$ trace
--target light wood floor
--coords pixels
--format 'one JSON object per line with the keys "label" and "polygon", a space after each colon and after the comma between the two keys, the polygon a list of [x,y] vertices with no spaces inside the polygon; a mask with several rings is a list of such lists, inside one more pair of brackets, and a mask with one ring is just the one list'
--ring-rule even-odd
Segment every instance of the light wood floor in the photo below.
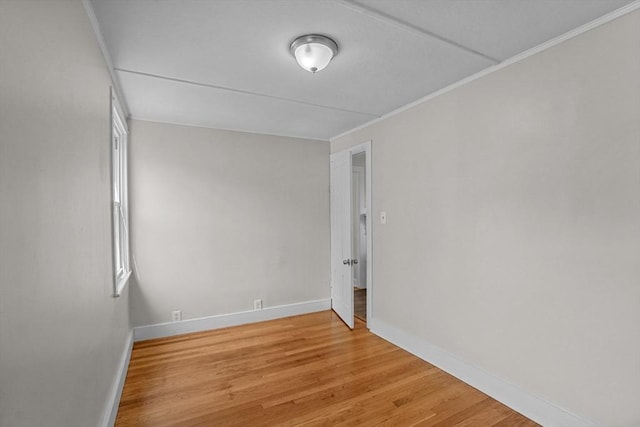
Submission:
{"label": "light wood floor", "polygon": [[333,312],[328,311],[308,315],[136,343],[134,347],[116,422],[117,426],[297,426],[301,425],[350,426],[536,426],[533,422],[442,371],[372,334],[357,320],[355,331],[350,331]]}

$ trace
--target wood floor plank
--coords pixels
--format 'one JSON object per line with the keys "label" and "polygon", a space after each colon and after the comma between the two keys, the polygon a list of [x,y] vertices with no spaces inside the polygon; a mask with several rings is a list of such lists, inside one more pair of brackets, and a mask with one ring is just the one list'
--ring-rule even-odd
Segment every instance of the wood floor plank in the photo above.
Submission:
{"label": "wood floor plank", "polygon": [[363,322],[357,322],[354,331],[349,330],[333,312],[328,311],[265,322],[135,343],[115,426],[266,426],[335,425],[428,426],[515,425],[528,427],[536,424],[448,374],[370,333]]}

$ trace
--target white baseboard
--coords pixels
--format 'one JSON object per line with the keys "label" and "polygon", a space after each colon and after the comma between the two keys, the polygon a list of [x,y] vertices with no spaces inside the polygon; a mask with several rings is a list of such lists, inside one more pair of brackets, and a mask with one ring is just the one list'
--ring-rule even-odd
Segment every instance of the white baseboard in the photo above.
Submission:
{"label": "white baseboard", "polygon": [[304,314],[327,310],[331,308],[331,299],[318,300],[279,306],[269,307],[259,310],[254,310],[185,320],[177,322],[171,322],[138,327],[134,327],[134,340],[139,341],[208,330],[257,322]]}
{"label": "white baseboard", "polygon": [[403,331],[378,319],[372,319],[369,323],[371,332],[434,365],[536,422],[546,427],[594,427],[598,425],[582,418],[541,398],[527,392],[515,385],[494,376],[477,367],[459,359],[442,349],[432,344]]}
{"label": "white baseboard", "polygon": [[134,332],[131,330],[128,336],[126,345],[120,361],[114,382],[108,398],[102,425],[104,427],[113,427],[115,423],[121,397],[131,356],[132,353]]}

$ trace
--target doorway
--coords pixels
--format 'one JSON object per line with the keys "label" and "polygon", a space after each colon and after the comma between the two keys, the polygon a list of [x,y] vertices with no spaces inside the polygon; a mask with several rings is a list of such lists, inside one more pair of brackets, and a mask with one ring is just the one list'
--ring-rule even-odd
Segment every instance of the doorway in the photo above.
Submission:
{"label": "doorway", "polygon": [[371,324],[372,314],[372,261],[371,182],[371,140],[363,144],[332,154],[330,160],[331,216],[331,288],[332,308],[349,327],[353,329],[356,318]]}
{"label": "doorway", "polygon": [[366,152],[352,153],[352,208],[351,212],[352,220],[352,241],[355,264],[352,269],[353,275],[354,307],[354,315],[356,318],[366,322],[367,318],[367,280],[366,269],[367,263],[366,226],[367,220],[366,187]]}

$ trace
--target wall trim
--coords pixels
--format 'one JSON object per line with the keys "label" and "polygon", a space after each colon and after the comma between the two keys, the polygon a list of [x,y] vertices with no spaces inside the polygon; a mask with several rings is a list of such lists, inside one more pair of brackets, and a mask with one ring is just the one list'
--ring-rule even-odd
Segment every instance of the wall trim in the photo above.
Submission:
{"label": "wall trim", "polygon": [[462,79],[430,94],[370,121],[330,138],[331,143],[345,136],[397,115],[405,111],[474,81],[485,76],[493,73],[536,54],[548,49],[627,14],[632,12],[640,8],[640,0],[635,1],[585,24],[518,54],[497,64],[484,69],[468,77]]}
{"label": "wall trim", "polygon": [[284,135],[286,134],[267,133],[249,130],[245,130],[229,128],[207,126],[203,124],[196,124],[182,123],[166,120],[151,119],[136,115],[130,114],[128,118],[135,121],[170,125],[211,130],[218,131],[227,132],[240,133],[278,138],[283,138],[303,140],[309,141],[311,143],[325,143],[329,142],[329,139],[304,136],[297,136],[292,134]]}
{"label": "wall trim", "polygon": [[253,310],[184,320],[177,322],[172,322],[156,324],[146,326],[134,327],[134,341],[139,341],[170,336],[240,325],[304,314],[327,310],[331,308],[331,299],[317,300],[278,306],[264,308],[261,310]]}
{"label": "wall trim", "polygon": [[107,400],[107,405],[103,419],[102,426],[105,427],[114,427],[121,397],[127,373],[132,352],[134,339],[134,333],[133,329],[128,333],[127,342],[119,364],[113,384]]}
{"label": "wall trim", "polygon": [[125,114],[126,119],[129,115],[130,111],[129,109],[117,75],[116,74],[110,55],[94,10],[90,0],[82,0],[82,2],[90,22],[92,28],[95,34],[96,38],[98,44],[104,59],[114,87],[114,91],[116,92],[117,96],[121,103],[121,107]]}
{"label": "wall trim", "polygon": [[596,427],[597,424],[572,413],[544,399],[534,395],[511,383],[495,376],[469,363],[458,358],[439,347],[395,327],[379,319],[375,319],[371,326],[371,332],[445,371],[527,417],[544,426],[581,427]]}

